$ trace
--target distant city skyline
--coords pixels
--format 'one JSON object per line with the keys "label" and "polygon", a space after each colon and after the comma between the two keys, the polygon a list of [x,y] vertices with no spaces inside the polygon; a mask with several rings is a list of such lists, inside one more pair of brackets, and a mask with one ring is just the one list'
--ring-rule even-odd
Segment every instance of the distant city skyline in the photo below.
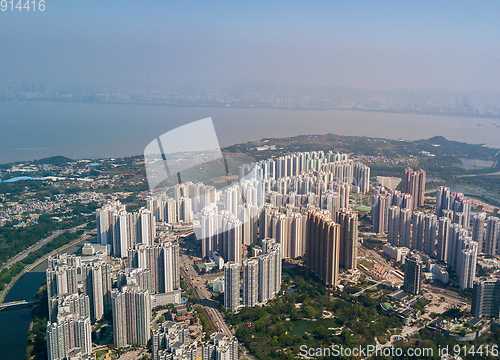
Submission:
{"label": "distant city skyline", "polygon": [[198,107],[222,107],[292,109],[333,109],[432,114],[440,115],[496,118],[500,118],[500,92],[488,90],[457,92],[445,89],[398,89],[384,90],[356,89],[347,87],[311,86],[302,86],[294,84],[281,84],[270,82],[256,82],[218,89],[186,87],[167,89],[156,89],[152,88],[143,90],[123,88],[70,86],[66,87],[56,87],[24,80],[13,86],[0,84],[0,100],[19,100],[82,103],[133,104],[187,106]]}

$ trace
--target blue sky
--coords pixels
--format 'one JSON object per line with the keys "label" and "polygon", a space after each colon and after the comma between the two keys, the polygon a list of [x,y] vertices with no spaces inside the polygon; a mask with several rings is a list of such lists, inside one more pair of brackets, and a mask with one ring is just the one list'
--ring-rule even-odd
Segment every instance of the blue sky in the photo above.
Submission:
{"label": "blue sky", "polygon": [[500,89],[500,27],[499,22],[500,2],[419,1],[414,3],[385,1],[336,2],[332,1],[215,2],[120,1],[46,0],[45,12],[0,12],[0,84],[17,84],[23,79],[49,85],[79,85],[101,87],[164,88],[183,86],[206,86],[223,88],[235,84],[259,81],[268,81],[316,86],[344,86],[369,89],[415,88],[436,88],[458,90]]}

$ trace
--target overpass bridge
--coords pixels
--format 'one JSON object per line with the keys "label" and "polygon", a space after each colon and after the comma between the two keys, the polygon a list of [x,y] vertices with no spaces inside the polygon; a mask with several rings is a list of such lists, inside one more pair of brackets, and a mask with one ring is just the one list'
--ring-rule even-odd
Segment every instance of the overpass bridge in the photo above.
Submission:
{"label": "overpass bridge", "polygon": [[20,301],[14,301],[0,304],[0,310],[6,309],[7,308],[25,306],[30,306],[34,304],[39,302],[39,300],[22,300]]}

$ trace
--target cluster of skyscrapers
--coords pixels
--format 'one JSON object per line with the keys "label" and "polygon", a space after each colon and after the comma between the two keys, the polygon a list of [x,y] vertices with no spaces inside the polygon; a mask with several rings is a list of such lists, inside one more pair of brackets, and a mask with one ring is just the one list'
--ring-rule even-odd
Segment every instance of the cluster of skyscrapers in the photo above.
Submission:
{"label": "cluster of skyscrapers", "polygon": [[406,168],[403,181],[403,192],[412,195],[413,199],[412,208],[414,210],[420,207],[424,206],[424,199],[426,179],[426,172],[422,169],[415,171],[410,168]]}
{"label": "cluster of skyscrapers", "polygon": [[437,188],[435,213],[419,211],[415,205],[422,207],[425,187],[425,170],[414,171],[408,168],[405,172],[404,188],[408,193],[401,193],[396,190],[391,190],[380,186],[374,189],[374,205],[372,209],[373,230],[378,233],[387,233],[388,244],[394,247],[402,247],[418,251],[447,264],[458,274],[459,284],[462,289],[473,287],[475,277],[477,254],[495,254],[498,250],[498,238],[500,219],[493,217],[486,218],[486,213],[471,214],[471,201],[460,192],[451,192],[448,187],[441,186]]}
{"label": "cluster of skyscrapers", "polygon": [[[67,357],[70,352],[80,351],[84,354],[92,354],[90,320],[101,320],[107,313],[112,317],[114,342],[117,347],[134,344],[146,345],[151,337],[151,305],[157,306],[180,302],[179,244],[174,233],[162,238],[156,238],[156,220],[153,212],[144,208],[135,213],[128,213],[119,201],[113,201],[97,210],[98,238],[100,245],[85,244],[84,253],[91,251],[91,256],[77,256],[64,254],[50,257],[48,261],[49,265],[46,272],[49,303],[49,323],[47,327],[47,340],[49,352],[49,359],[62,359]],[[110,252],[118,257],[128,258],[122,262],[128,266],[113,273],[107,257]],[[112,283],[116,280],[117,288],[112,290]],[[186,198],[180,201],[190,203],[190,199]],[[72,331],[79,331],[76,335]]]}
{"label": "cluster of skyscrapers", "polygon": [[[390,211],[393,213],[392,216],[402,213],[404,218],[410,218],[412,213],[413,205],[413,195],[406,193],[402,193],[398,190],[388,189],[382,186],[378,186],[373,189],[373,202],[371,211],[373,230],[376,233],[386,234],[390,231],[394,235],[394,229],[389,230],[390,224],[389,225]],[[392,206],[394,210],[390,210]],[[395,207],[399,209],[398,211]]]}
{"label": "cluster of skyscrapers", "polygon": [[160,242],[156,241],[150,245],[136,244],[128,249],[127,270],[118,272],[117,277],[118,289],[112,291],[112,299],[113,331],[115,346],[120,347],[135,344],[146,345],[151,337],[151,307],[173,303],[180,302],[180,293],[179,246],[176,236],[172,235]]}
{"label": "cluster of skyscrapers", "polygon": [[[241,307],[250,307],[267,301],[275,297],[281,289],[282,269],[282,264],[281,245],[271,238],[267,238],[262,241],[262,254],[254,258],[243,261],[242,265],[234,262],[225,263],[224,274],[225,281],[224,302],[225,307],[229,310],[236,310]],[[240,286],[241,272],[243,273],[243,295],[240,294]]]}
{"label": "cluster of skyscrapers", "polygon": [[127,257],[127,250],[135,244],[140,243],[148,245],[152,244],[155,236],[155,232],[156,220],[152,211],[142,208],[137,212],[131,213],[126,212],[125,206],[118,201],[113,201],[96,210],[97,224],[97,239],[99,243],[108,247],[109,254],[121,257]]}
{"label": "cluster of skyscrapers", "polygon": [[277,180],[281,178],[296,177],[304,173],[308,173],[311,171],[324,171],[331,174],[330,180],[340,183],[352,183],[359,188],[360,193],[369,191],[370,181],[370,169],[366,165],[348,159],[348,155],[344,154],[329,152],[318,151],[316,152],[307,152],[295,153],[273,159],[263,160],[253,164],[240,165],[239,174],[240,179],[255,179],[259,181],[269,179],[273,179]]}
{"label": "cluster of skyscrapers", "polygon": [[[147,199],[147,209],[152,212],[158,222],[175,223],[189,223],[193,221],[193,212],[198,211],[200,199],[207,197],[207,204],[214,200],[215,192],[213,192],[201,195],[196,195],[192,198],[187,195],[181,195],[178,199],[170,197],[165,192],[160,192]],[[189,194],[191,194],[190,190],[191,186],[198,191],[199,189],[196,184],[189,183],[178,185],[173,189],[178,190],[173,193],[177,194],[179,192]],[[193,202],[195,205],[193,208]]]}
{"label": "cluster of skyscrapers", "polygon": [[328,211],[332,220],[340,210],[349,208],[349,196],[351,192],[367,191],[369,187],[370,169],[365,165],[348,159],[346,154],[315,152],[307,152],[293,154],[240,167],[241,183],[230,186],[214,196],[220,202],[206,205],[201,211],[197,236],[202,242],[202,253],[204,257],[211,257],[216,250],[226,260],[241,264],[241,245],[248,245],[265,238],[271,237],[281,244],[282,258],[294,258],[304,256],[306,251],[307,223],[308,211],[313,208]]}
{"label": "cluster of skyscrapers", "polygon": [[92,359],[91,317],[98,320],[103,317],[104,313],[110,310],[111,290],[111,273],[109,265],[103,259],[107,254],[99,254],[95,256],[83,259],[74,255],[61,254],[49,257],[46,273],[49,308],[49,320],[46,328],[48,360],[56,360],[70,358]]}
{"label": "cluster of skyscrapers", "polygon": [[357,269],[358,216],[354,211],[347,209],[343,209],[332,215],[328,210],[310,209],[308,213],[306,235],[306,266],[322,280],[326,286],[334,288],[339,284],[339,268],[341,267],[347,270]]}

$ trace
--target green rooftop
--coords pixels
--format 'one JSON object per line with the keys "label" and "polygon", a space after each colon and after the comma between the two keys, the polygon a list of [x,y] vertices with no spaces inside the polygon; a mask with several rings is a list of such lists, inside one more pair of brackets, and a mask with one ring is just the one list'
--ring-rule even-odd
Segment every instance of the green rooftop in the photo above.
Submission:
{"label": "green rooftop", "polygon": [[383,305],[387,310],[391,310],[393,307],[390,303],[386,302],[384,302]]}

